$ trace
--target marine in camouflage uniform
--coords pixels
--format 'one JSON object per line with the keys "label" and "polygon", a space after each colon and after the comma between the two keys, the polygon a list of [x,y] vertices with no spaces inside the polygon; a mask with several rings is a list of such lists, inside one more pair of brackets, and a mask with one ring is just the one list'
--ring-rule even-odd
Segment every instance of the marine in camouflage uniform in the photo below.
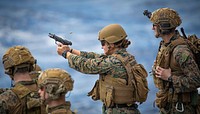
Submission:
{"label": "marine in camouflage uniform", "polygon": [[[115,55],[120,55],[124,58],[127,57],[131,59],[129,60],[135,61],[131,64],[133,65],[137,63],[133,55],[129,54],[126,50],[126,49],[130,43],[131,42],[126,39],[127,35],[123,28],[120,25],[116,24],[110,24],[102,29],[99,33],[99,39],[102,45],[102,49],[104,50],[104,54],[97,54],[93,52],[89,52],[79,51],[71,48],[65,45],[59,44],[58,48],[57,49],[58,54],[63,56],[63,57],[68,59],[69,65],[72,68],[80,72],[87,74],[99,74],[99,80],[96,81],[95,85],[92,90],[88,93],[88,96],[91,96],[93,100],[100,100],[103,102],[102,113],[105,114],[140,114],[140,112],[137,107],[138,107],[134,100],[132,100],[133,87],[128,90],[128,89],[126,87],[128,75],[126,70],[121,61],[114,56]],[[127,90],[127,91],[124,92],[124,90]]]}
{"label": "marine in camouflage uniform", "polygon": [[[39,65],[35,64],[32,66],[34,67],[34,71],[31,71],[30,74],[31,78],[35,81],[37,82],[38,77],[40,73],[40,71],[42,71],[41,67]],[[10,89],[11,88],[0,88],[0,94]]]}
{"label": "marine in camouflage uniform", "polygon": [[182,21],[177,12],[172,9],[168,8],[160,8],[152,13],[149,17],[153,24],[153,29],[155,33],[156,38],[162,37],[162,40],[160,44],[158,53],[153,68],[153,72],[154,82],[156,86],[159,90],[156,94],[156,98],[155,102],[159,109],[161,114],[198,114],[195,110],[198,103],[198,94],[197,89],[200,85],[200,72],[198,66],[196,62],[194,56],[189,47],[184,41],[183,44],[176,45],[174,44],[179,44],[183,38],[175,28],[180,25]]}
{"label": "marine in camouflage uniform", "polygon": [[9,48],[4,55],[2,59],[5,71],[5,73],[9,75],[10,77],[14,82],[14,87],[0,94],[0,113],[3,114],[46,114],[41,112],[44,109],[40,104],[37,84],[31,77],[30,72],[34,70],[35,60],[28,49],[22,46],[15,46],[10,48]]}
{"label": "marine in camouflage uniform", "polygon": [[64,70],[57,68],[52,68],[46,70],[41,73],[38,79],[38,84],[40,88],[39,91],[42,103],[46,105],[46,112],[52,114],[73,114],[75,113],[71,111],[70,108],[71,105],[69,101],[66,102],[65,99],[65,94],[73,89],[73,84],[74,82],[69,73]]}
{"label": "marine in camouflage uniform", "polygon": [[[33,65],[34,69],[34,71],[31,71],[30,74],[31,78],[35,81],[37,82],[38,77],[40,73],[41,70],[42,72],[42,70],[39,65],[35,64],[37,65]],[[0,94],[10,89],[11,88],[0,88]]]}

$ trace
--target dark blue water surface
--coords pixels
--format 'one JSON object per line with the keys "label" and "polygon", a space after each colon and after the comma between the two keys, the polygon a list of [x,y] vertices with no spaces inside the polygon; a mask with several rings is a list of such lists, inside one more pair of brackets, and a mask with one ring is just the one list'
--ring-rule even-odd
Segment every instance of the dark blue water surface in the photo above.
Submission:
{"label": "dark blue water surface", "polygon": [[[130,53],[134,54],[138,63],[142,63],[148,71],[150,71],[157,52],[157,50],[160,39],[155,39],[153,31],[151,29],[152,25],[148,19],[143,14],[143,10],[147,9],[153,11],[158,8],[167,7],[177,10],[182,18],[183,23],[180,27],[184,27],[187,34],[196,34],[200,37],[200,30],[199,32],[200,24],[199,20],[200,18],[200,0],[131,0],[0,0],[0,53],[1,59],[5,52],[10,46],[19,45],[23,45],[29,48],[30,50],[37,59],[38,63],[42,68],[44,70],[48,68],[54,68],[56,67],[65,69],[70,73],[75,81],[74,89],[71,93],[66,95],[66,99],[71,101],[73,110],[78,110],[78,114],[101,114],[101,101],[92,101],[91,98],[87,97],[87,92],[89,92],[98,76],[99,75],[88,75],[80,73],[68,67],[68,61],[57,55],[56,46],[53,40],[48,37],[49,32],[55,33],[68,39],[73,42],[72,48],[87,51],[94,51],[100,53],[104,53],[97,39],[98,31],[103,27],[109,24],[116,23],[121,24],[127,32],[129,40],[131,40],[132,44],[128,49]],[[153,104],[155,97],[156,90],[151,77],[149,74],[148,80],[150,91],[147,101],[139,106],[142,114],[154,114],[158,113],[158,109],[153,107]],[[10,87],[11,83],[10,79],[4,72],[2,64],[0,64],[0,87]]]}

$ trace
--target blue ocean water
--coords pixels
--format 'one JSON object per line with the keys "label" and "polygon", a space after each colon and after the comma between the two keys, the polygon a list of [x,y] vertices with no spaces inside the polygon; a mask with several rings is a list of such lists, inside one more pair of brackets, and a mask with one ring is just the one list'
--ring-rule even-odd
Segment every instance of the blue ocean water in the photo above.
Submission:
{"label": "blue ocean water", "polygon": [[[155,39],[153,32],[151,29],[152,25],[148,19],[143,14],[143,10],[147,9],[153,11],[162,7],[168,7],[177,10],[182,18],[183,24],[179,27],[184,27],[187,34],[196,34],[200,37],[200,30],[199,32],[200,25],[199,21],[200,15],[200,0],[167,0],[169,1],[161,0],[118,0],[44,0],[0,0],[0,56],[2,57],[5,52],[10,46],[19,45],[23,45],[29,48],[30,50],[36,58],[38,63],[42,68],[44,70],[48,68],[54,68],[56,67],[65,69],[71,74],[75,81],[74,90],[66,96],[66,99],[71,101],[73,110],[78,110],[78,114],[101,114],[101,107],[102,103],[99,101],[92,101],[91,98],[87,97],[87,94],[93,86],[99,75],[88,75],[80,73],[68,67],[68,61],[57,55],[56,49],[56,45],[53,40],[48,37],[49,32],[62,36],[73,42],[72,48],[87,51],[94,51],[99,53],[103,53],[100,44],[97,39],[98,31],[105,26],[112,23],[117,23],[122,25],[127,32],[128,37],[132,44],[128,49],[130,53],[134,54],[138,63],[144,64],[145,68],[150,71],[157,52],[157,50],[160,39]],[[148,81],[150,88],[150,90],[147,101],[139,106],[142,114],[154,114],[158,113],[158,109],[153,106],[156,90],[151,77],[149,74]],[[11,83],[10,78],[4,74],[4,70],[2,64],[0,64],[0,87],[10,87]],[[1,58],[0,61],[2,63]]]}

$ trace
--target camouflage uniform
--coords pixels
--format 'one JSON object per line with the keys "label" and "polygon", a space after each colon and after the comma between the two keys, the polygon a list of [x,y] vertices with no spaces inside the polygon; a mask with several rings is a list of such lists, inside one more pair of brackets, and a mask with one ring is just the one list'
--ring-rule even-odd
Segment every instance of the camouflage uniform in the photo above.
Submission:
{"label": "camouflage uniform", "polygon": [[[198,103],[198,94],[197,89],[200,85],[200,73],[199,69],[192,52],[182,36],[175,30],[182,22],[180,17],[176,11],[172,9],[168,8],[160,8],[152,13],[148,12],[147,16],[148,16],[153,24],[153,29],[157,38],[160,37],[163,39],[160,44],[158,53],[152,71],[153,69],[154,76],[153,74],[155,86],[160,90],[156,94],[156,98],[155,102],[159,109],[161,114],[198,114],[195,110]],[[159,72],[155,69],[158,66],[165,69],[171,69],[171,76],[169,76],[167,80],[163,80],[161,76],[156,77],[156,72]],[[169,43],[165,43],[168,39]]]}
{"label": "camouflage uniform", "polygon": [[[129,54],[126,49],[131,43],[127,38],[126,40],[127,35],[125,31],[121,25],[117,24],[110,24],[99,31],[98,39],[101,43],[104,54],[100,55],[93,52],[87,52],[76,50],[71,49],[67,46],[63,45],[58,46],[57,50],[58,54],[63,56],[64,58],[68,59],[69,66],[74,69],[80,72],[87,74],[100,74],[99,78],[92,89],[88,94],[93,100],[101,100],[103,103],[103,114],[141,114],[137,108],[138,106],[135,102],[144,102],[148,93],[148,86],[145,79],[147,75],[146,71],[142,65],[138,65],[133,55]],[[145,90],[144,95],[142,92],[138,92],[139,89],[135,86],[140,84],[138,80],[140,80],[142,86],[140,86],[141,90]]]}
{"label": "camouflage uniform", "polygon": [[[30,75],[34,82],[35,80],[37,82],[38,77],[40,73],[41,69],[39,65],[35,65],[33,66],[37,68],[34,68],[35,71],[30,72]],[[11,88],[0,88],[0,94],[10,89]]]}
{"label": "camouflage uniform", "polygon": [[[37,84],[33,82],[25,82],[28,84],[23,84],[25,83],[24,82],[18,82],[14,87],[9,90],[5,91],[4,93],[0,94],[0,113],[3,114],[37,114],[41,114],[41,109],[40,105],[39,96],[37,92],[38,90],[37,88],[33,88],[35,87],[33,86]],[[27,83],[31,83],[29,84]]]}
{"label": "camouflage uniform", "polygon": [[[82,50],[81,55],[82,56],[78,56],[71,54],[68,59],[69,65],[72,68],[83,73],[90,74],[100,74],[100,77],[108,75],[111,75],[112,77],[117,79],[118,78],[127,80],[127,74],[126,70],[120,61],[115,57],[111,55],[105,56],[107,55],[101,55],[91,52],[83,52]],[[124,106],[120,105],[118,106],[117,104],[111,107],[106,107],[104,104],[103,109],[103,114],[140,114],[139,110],[137,109],[137,105],[135,104],[130,105],[132,106],[127,106],[125,103]],[[123,56],[121,57],[130,56],[131,58],[131,55],[127,53],[126,49],[121,49],[117,51],[116,50],[115,54],[119,54]],[[98,100],[98,99],[99,98],[95,99]],[[125,83],[126,85],[126,80]]]}
{"label": "camouflage uniform", "polygon": [[[197,104],[198,98],[197,87],[199,87],[200,85],[200,72],[196,63],[194,59],[193,54],[190,50],[187,45],[179,45],[174,48],[172,54],[168,54],[170,55],[170,59],[168,64],[166,60],[167,58],[166,56],[162,58],[162,55],[165,55],[167,49],[173,41],[177,40],[180,36],[177,31],[177,33],[171,38],[170,43],[166,44],[162,42],[161,43],[160,47],[161,47],[158,53],[156,61],[154,68],[158,65],[159,61],[166,61],[166,63],[160,63],[160,66],[164,68],[168,66],[171,68],[172,76],[172,82],[162,80],[154,76],[154,80],[156,85],[159,89],[159,93],[158,91],[157,96],[156,102],[161,110],[161,113],[163,114],[167,113],[171,114],[187,114],[192,112],[195,113],[195,109]],[[177,109],[180,109],[178,113]],[[183,110],[183,112],[181,113],[180,111]]]}
{"label": "camouflage uniform", "polygon": [[[16,46],[9,48],[4,55],[2,59],[5,71],[15,83],[13,88],[8,89],[1,94],[0,95],[0,113],[3,114],[44,114],[46,113],[41,111],[44,110],[44,107],[40,105],[38,90],[36,81],[30,79],[31,76],[30,72],[35,70],[34,67],[35,63],[36,63],[34,58],[30,52],[26,47],[20,46]],[[24,74],[25,72],[25,76],[30,76],[30,77],[26,78],[30,81],[24,81],[20,76]],[[18,80],[16,83],[15,76],[19,76]],[[18,73],[19,75],[16,74]]]}
{"label": "camouflage uniform", "polygon": [[[121,62],[115,57],[114,56],[110,56],[102,55],[91,52],[83,52],[82,50],[81,55],[82,56],[71,55],[69,59],[68,57],[69,66],[74,69],[83,73],[90,74],[109,74],[113,76],[114,78],[118,78],[127,79],[127,75],[126,70],[123,66]],[[122,55],[126,50],[124,49],[117,51],[116,54],[120,54]],[[128,55],[123,55],[126,56]]]}

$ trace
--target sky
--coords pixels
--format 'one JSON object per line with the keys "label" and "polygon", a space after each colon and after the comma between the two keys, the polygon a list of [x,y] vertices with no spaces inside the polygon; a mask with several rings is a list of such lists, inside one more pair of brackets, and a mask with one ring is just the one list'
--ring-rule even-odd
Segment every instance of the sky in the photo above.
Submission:
{"label": "sky", "polygon": [[[99,101],[92,101],[92,98],[87,97],[87,93],[91,90],[95,82],[98,78],[98,75],[88,75],[80,73],[70,68],[69,68],[67,60],[58,55],[56,51],[56,45],[53,39],[48,38],[48,33],[53,33],[71,41],[72,43],[72,48],[84,51],[93,51],[99,53],[104,53],[98,40],[98,33],[104,26],[115,23],[122,25],[128,35],[128,39],[131,41],[131,45],[126,49],[132,54],[133,54],[138,62],[144,65],[148,72],[150,71],[157,52],[160,39],[156,39],[152,30],[152,23],[143,15],[143,11],[147,9],[153,11],[162,7],[167,7],[177,10],[182,19],[182,25],[177,28],[184,27],[186,34],[195,34],[200,37],[200,30],[199,32],[200,25],[199,21],[200,15],[200,1],[198,0],[155,0],[79,0],[6,0],[0,0],[0,55],[2,59],[5,52],[9,47],[17,45],[23,45],[30,49],[33,55],[37,60],[37,62],[41,67],[44,70],[48,68],[62,68],[70,73],[75,81],[74,90],[66,96],[66,99],[71,101],[72,109],[77,110],[81,114],[100,114],[102,103]],[[138,107],[143,114],[147,112],[154,114],[158,112],[157,108],[153,107],[153,103],[155,98],[156,89],[153,83],[152,77],[149,73],[148,79],[149,89],[150,89],[147,101]],[[11,86],[11,81],[8,75],[4,74],[4,69],[2,64],[0,64],[0,87],[5,88]],[[2,63],[1,58],[0,61]]]}

